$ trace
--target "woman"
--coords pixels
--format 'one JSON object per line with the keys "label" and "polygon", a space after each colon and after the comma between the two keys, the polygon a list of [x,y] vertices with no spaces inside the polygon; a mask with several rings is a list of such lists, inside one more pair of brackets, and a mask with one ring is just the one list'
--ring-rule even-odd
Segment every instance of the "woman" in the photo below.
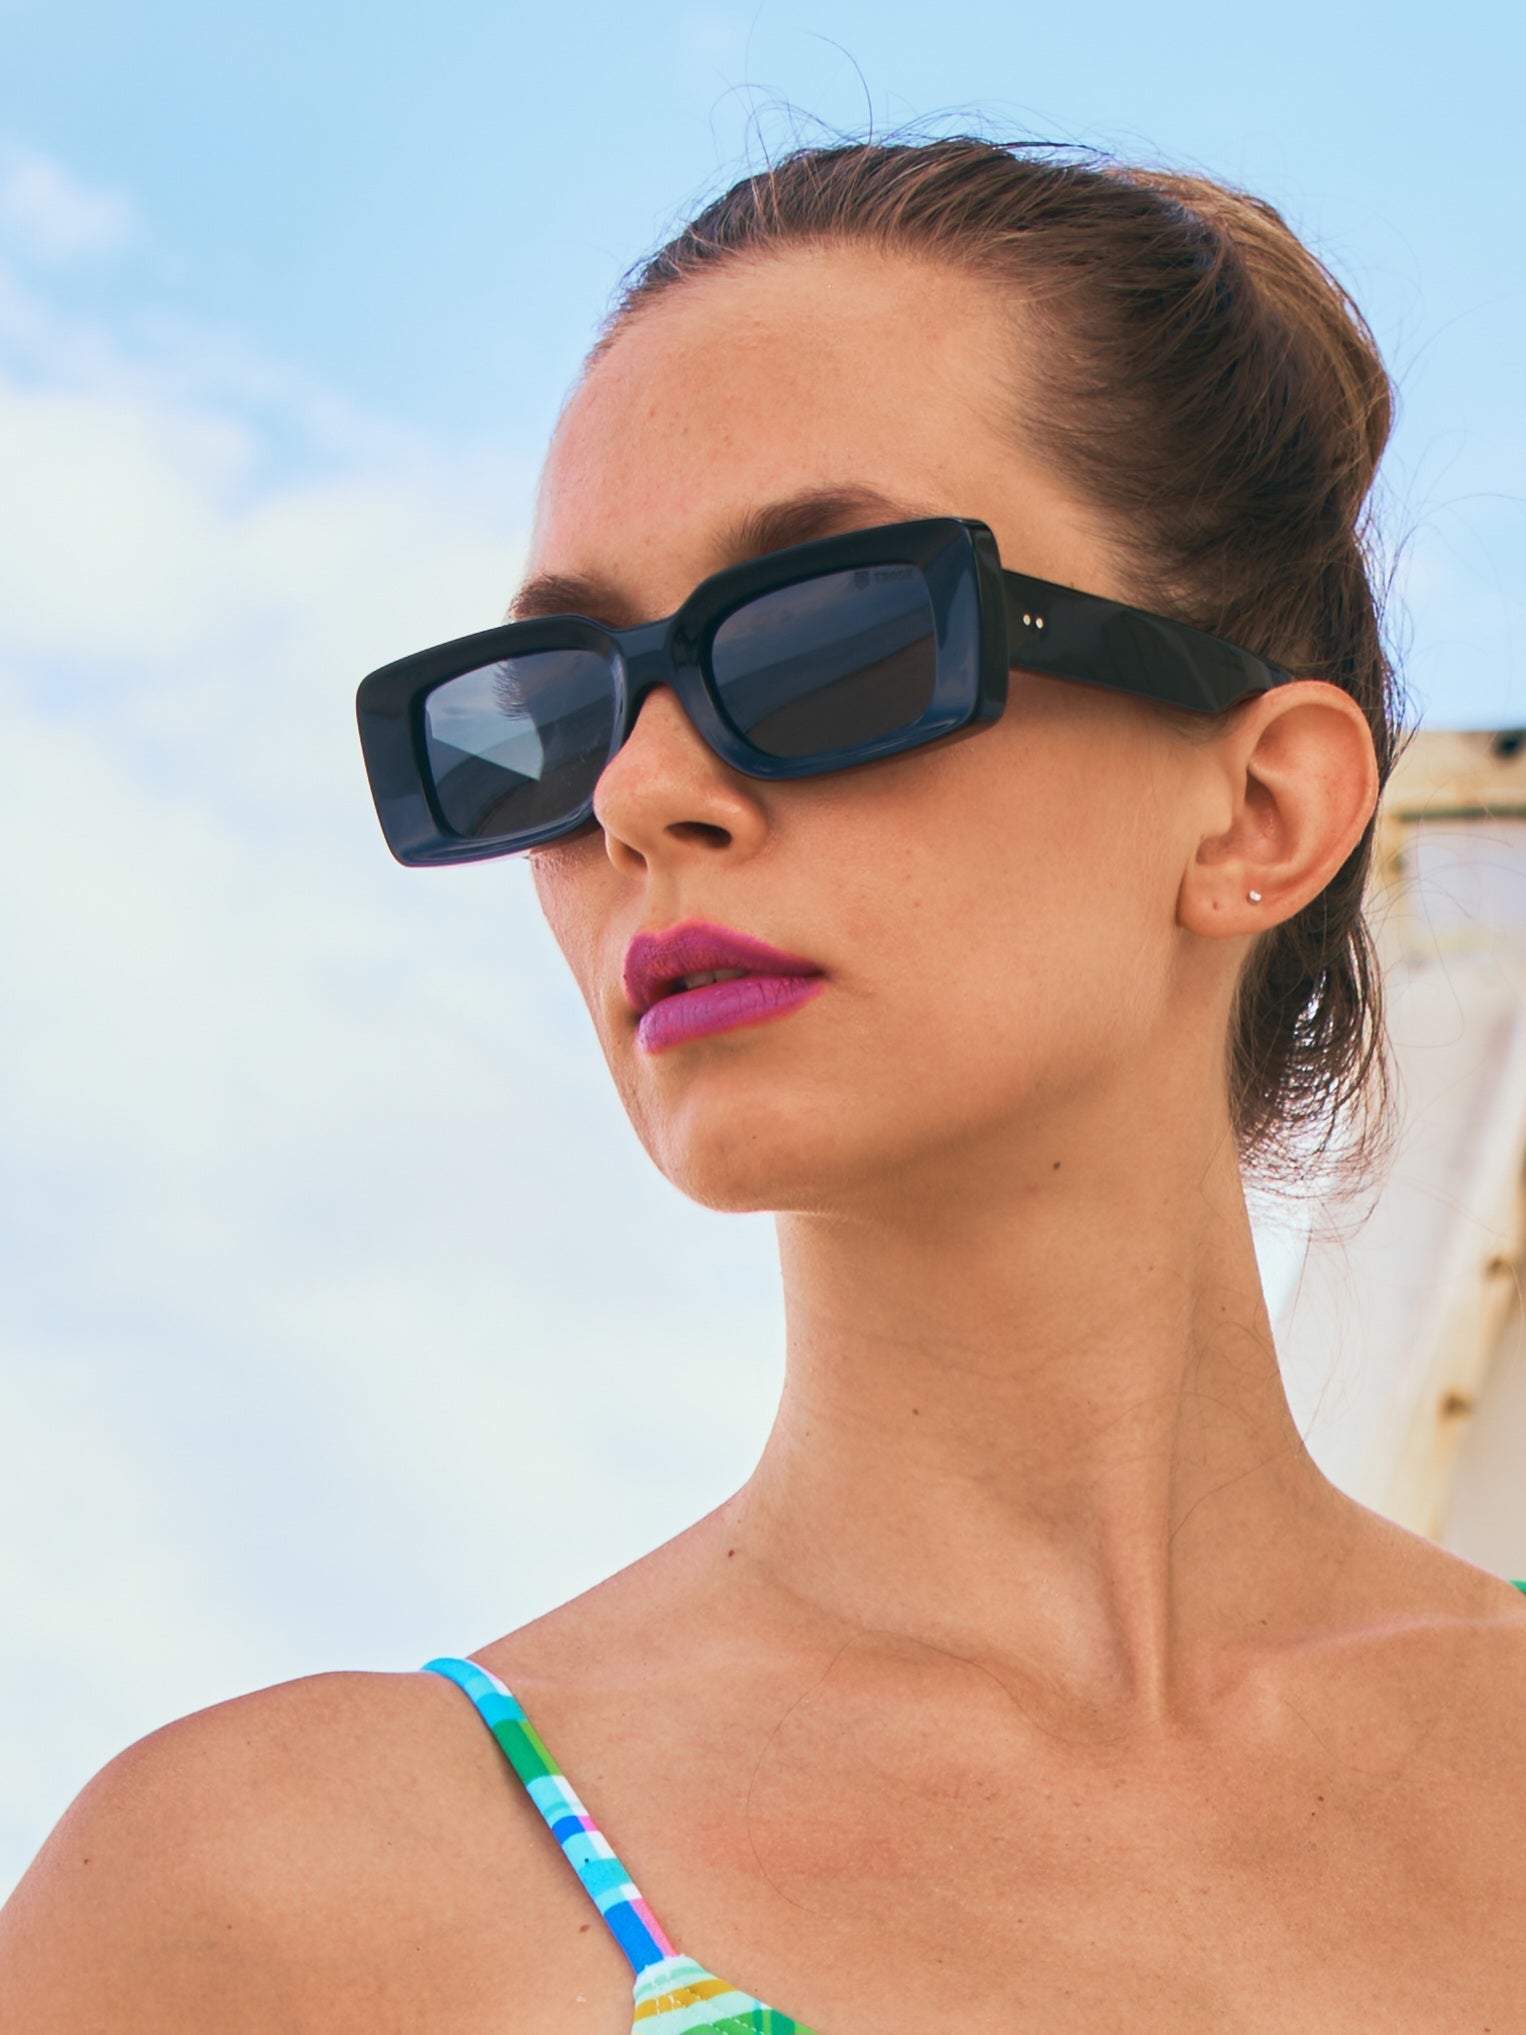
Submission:
{"label": "woman", "polygon": [[1389,387],[1361,318],[1271,209],[1210,183],[958,140],[803,151],[721,199],[634,276],[557,425],[513,625],[388,668],[362,687],[362,731],[382,824],[410,861],[523,851],[638,1133],[662,1173],[707,1207],[777,1211],[788,1325],[787,1386],[757,1472],[713,1515],[569,1606],[430,1674],[325,1676],[261,1692],[173,1725],[114,1761],[66,1816],[9,1910],[0,2015],[11,2030],[787,2031],[1500,2030],[1522,2026],[1526,1944],[1526,1604],[1500,1581],[1350,1503],[1310,1462],[1284,1400],[1243,1194],[1317,1143],[1369,1164],[1384,1131],[1381,1010],[1361,906],[1375,805],[1399,744],[1360,520],[1389,421]]}

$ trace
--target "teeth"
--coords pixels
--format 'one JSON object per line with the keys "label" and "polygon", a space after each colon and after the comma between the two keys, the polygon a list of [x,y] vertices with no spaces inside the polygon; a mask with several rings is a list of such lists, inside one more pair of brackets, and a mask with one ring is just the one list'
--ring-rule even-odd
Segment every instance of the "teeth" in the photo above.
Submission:
{"label": "teeth", "polygon": [[673,986],[674,993],[709,985],[716,982],[739,979],[746,975],[748,971],[736,968],[697,972],[680,978]]}

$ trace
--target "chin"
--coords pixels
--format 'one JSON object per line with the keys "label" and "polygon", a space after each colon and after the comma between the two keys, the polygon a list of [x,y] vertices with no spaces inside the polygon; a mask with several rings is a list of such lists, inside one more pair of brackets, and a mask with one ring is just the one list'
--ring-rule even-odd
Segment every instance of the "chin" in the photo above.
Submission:
{"label": "chin", "polygon": [[827,1119],[819,1112],[787,1108],[776,1099],[755,1109],[734,1100],[719,1109],[710,1109],[694,1097],[671,1112],[651,1112],[636,1120],[637,1133],[655,1165],[672,1185],[698,1205],[723,1213],[778,1212],[821,1207],[852,1197],[854,1182],[882,1171],[886,1159],[882,1152],[855,1152],[850,1126]]}

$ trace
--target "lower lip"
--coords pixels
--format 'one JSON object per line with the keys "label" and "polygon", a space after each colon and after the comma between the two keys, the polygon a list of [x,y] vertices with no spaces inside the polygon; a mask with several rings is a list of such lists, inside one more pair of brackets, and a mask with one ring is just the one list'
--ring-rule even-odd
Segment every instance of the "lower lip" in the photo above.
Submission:
{"label": "lower lip", "polygon": [[761,1023],[787,1014],[816,995],[824,985],[825,976],[782,976],[754,975],[712,984],[662,997],[643,1014],[637,1028],[637,1043],[648,1053],[689,1040]]}

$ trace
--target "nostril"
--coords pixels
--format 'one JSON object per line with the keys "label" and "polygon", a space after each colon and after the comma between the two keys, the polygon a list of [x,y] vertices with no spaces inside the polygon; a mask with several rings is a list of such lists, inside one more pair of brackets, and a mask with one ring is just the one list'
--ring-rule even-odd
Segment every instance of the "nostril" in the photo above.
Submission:
{"label": "nostril", "polygon": [[685,840],[694,840],[702,844],[722,848],[728,845],[732,838],[730,832],[723,827],[696,821],[680,821],[671,824],[668,831]]}

